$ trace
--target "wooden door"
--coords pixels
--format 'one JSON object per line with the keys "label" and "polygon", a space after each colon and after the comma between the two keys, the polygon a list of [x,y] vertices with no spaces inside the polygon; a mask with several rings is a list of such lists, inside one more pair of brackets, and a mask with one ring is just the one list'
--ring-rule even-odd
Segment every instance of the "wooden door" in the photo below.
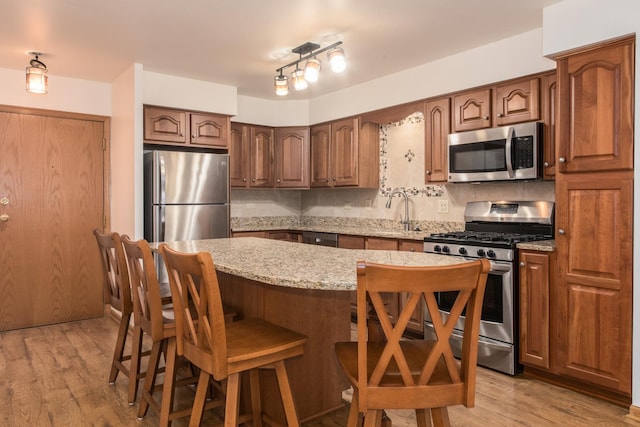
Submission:
{"label": "wooden door", "polygon": [[309,128],[305,127],[297,127],[295,128],[278,128],[276,131],[275,152],[276,164],[276,188],[309,188]]}
{"label": "wooden door", "polygon": [[312,127],[310,133],[310,187],[331,187],[330,153],[331,137],[331,124],[325,124]]}
{"label": "wooden door", "polygon": [[495,126],[500,126],[530,121],[535,121],[540,119],[540,103],[539,80],[537,77],[497,86],[494,91],[495,118],[494,123]]}
{"label": "wooden door", "polygon": [[344,119],[332,123],[332,127],[331,144],[332,142],[331,155],[332,180],[334,186],[358,186],[358,119]]}
{"label": "wooden door", "polygon": [[558,107],[559,111],[558,120],[562,124],[558,133],[558,167],[561,172],[577,172],[611,170],[629,170],[633,168],[633,139],[634,61],[635,43],[631,40],[624,43],[608,46],[563,58],[558,61]]}
{"label": "wooden door", "polygon": [[450,97],[425,102],[425,184],[429,184],[435,182],[446,182],[448,178],[447,153],[448,141],[448,135],[451,129],[450,108]]}
{"label": "wooden door", "polygon": [[0,222],[0,329],[5,330],[103,316],[103,280],[99,255],[92,229],[102,229],[105,218],[105,159],[109,157],[103,150],[108,130],[108,119],[70,114],[3,108],[0,112],[0,213],[5,220]]}
{"label": "wooden door", "polygon": [[237,188],[244,188],[249,187],[250,167],[250,126],[237,123],[232,123],[231,126],[229,146],[229,159],[230,187]]}
{"label": "wooden door", "polygon": [[229,136],[229,117],[215,114],[194,113],[190,113],[190,134],[191,132],[190,144],[218,148],[227,148]]}
{"label": "wooden door", "polygon": [[274,150],[274,132],[273,128],[255,126],[251,128],[250,156],[251,172],[251,178],[250,187],[255,188],[273,188],[275,183],[274,176],[274,168],[273,164]]}
{"label": "wooden door", "polygon": [[550,284],[551,254],[542,252],[530,251],[520,251],[519,255],[520,265],[519,279],[520,301],[520,362],[524,364],[550,370]]}
{"label": "wooden door", "polygon": [[453,97],[453,131],[458,132],[492,127],[491,112],[491,89],[482,89],[473,91],[461,93]]}
{"label": "wooden door", "polygon": [[632,276],[633,171],[607,173],[559,174],[556,179],[556,201],[558,208],[556,214],[556,234],[558,277],[558,320],[557,325],[559,369],[563,374],[625,393],[631,393]]}

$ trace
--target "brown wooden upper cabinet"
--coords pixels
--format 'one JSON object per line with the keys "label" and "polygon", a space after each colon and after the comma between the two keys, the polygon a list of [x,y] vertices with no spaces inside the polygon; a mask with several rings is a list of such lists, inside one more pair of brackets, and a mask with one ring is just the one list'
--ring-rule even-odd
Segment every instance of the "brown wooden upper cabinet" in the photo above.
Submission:
{"label": "brown wooden upper cabinet", "polygon": [[275,188],[309,188],[310,139],[309,138],[310,131],[308,127],[285,127],[276,129],[275,152]]}
{"label": "brown wooden upper cabinet", "polygon": [[195,112],[161,107],[144,106],[144,141],[156,144],[187,146],[194,146],[225,149],[228,147],[230,123],[229,116],[210,113]]}
{"label": "brown wooden upper cabinet", "polygon": [[451,130],[450,103],[450,97],[426,101],[424,108],[425,112],[424,116],[425,120],[425,184],[437,182],[446,182],[448,173],[447,161],[448,135]]}
{"label": "brown wooden upper cabinet", "polygon": [[311,187],[344,187],[379,188],[379,127],[378,123],[368,122],[362,123],[359,118],[347,118],[330,123],[311,127]]}
{"label": "brown wooden upper cabinet", "polygon": [[556,137],[556,125],[557,85],[557,78],[555,70],[542,76],[541,77],[541,92],[542,114],[542,121],[545,123],[543,139],[543,179],[553,179],[556,171],[556,145],[555,141]]}
{"label": "brown wooden upper cabinet", "polygon": [[558,133],[558,168],[560,172],[577,172],[615,170],[631,170],[633,166],[633,140],[634,42],[608,46],[561,58],[557,61],[558,79],[558,122],[563,124]]}
{"label": "brown wooden upper cabinet", "polygon": [[487,128],[523,122],[539,120],[541,116],[540,105],[539,77],[509,81],[490,87],[463,92],[453,96],[453,132],[457,132]]}
{"label": "brown wooden upper cabinet", "polygon": [[309,127],[275,128],[238,123],[232,123],[229,148],[230,158],[230,187],[235,188],[309,188]]}

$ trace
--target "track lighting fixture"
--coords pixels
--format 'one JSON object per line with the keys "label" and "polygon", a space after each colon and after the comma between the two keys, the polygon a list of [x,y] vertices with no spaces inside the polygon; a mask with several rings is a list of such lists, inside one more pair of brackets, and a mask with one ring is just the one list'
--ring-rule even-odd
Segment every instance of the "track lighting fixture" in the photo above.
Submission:
{"label": "track lighting fixture", "polygon": [[29,52],[28,55],[33,55],[36,57],[30,61],[30,66],[26,67],[26,90],[29,92],[39,94],[46,94],[48,91],[48,78],[46,74],[48,71],[46,66],[43,62],[39,60],[39,56],[43,53],[35,52]]}
{"label": "track lighting fixture", "polygon": [[[295,70],[291,73],[291,79],[296,90],[303,90],[308,87],[308,83],[312,83],[318,80],[321,68],[321,61],[316,57],[321,53],[328,51],[327,56],[333,72],[342,72],[346,67],[346,63],[343,48],[337,47],[343,43],[339,41],[321,49],[319,44],[307,42],[293,49],[292,52],[299,55],[299,59],[277,69],[276,72],[281,73],[275,79],[275,86],[276,94],[283,96],[288,94],[288,84],[287,77],[283,75],[283,70],[287,68],[295,66]],[[300,64],[306,61],[304,69],[300,69]]]}

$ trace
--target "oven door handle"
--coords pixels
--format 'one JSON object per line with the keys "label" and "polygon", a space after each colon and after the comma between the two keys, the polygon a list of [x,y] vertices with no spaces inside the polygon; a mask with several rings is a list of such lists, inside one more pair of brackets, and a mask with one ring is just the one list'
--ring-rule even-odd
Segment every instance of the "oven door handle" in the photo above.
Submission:
{"label": "oven door handle", "polygon": [[[490,262],[490,272],[507,272],[512,271],[513,266],[511,262],[495,261],[489,260]],[[474,261],[478,259],[479,258],[468,257],[464,257],[465,260]]]}

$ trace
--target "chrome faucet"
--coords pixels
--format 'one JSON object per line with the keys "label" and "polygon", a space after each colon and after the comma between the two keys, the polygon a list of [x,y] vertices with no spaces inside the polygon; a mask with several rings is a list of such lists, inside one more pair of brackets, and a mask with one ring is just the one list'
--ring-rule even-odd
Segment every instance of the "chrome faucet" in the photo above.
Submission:
{"label": "chrome faucet", "polygon": [[404,220],[401,221],[402,224],[404,224],[404,231],[410,231],[409,211],[408,202],[408,197],[407,193],[403,190],[398,190],[396,189],[391,192],[388,200],[386,204],[386,208],[390,208],[391,206],[392,199],[395,194],[400,194],[404,196],[405,208],[405,213]]}

